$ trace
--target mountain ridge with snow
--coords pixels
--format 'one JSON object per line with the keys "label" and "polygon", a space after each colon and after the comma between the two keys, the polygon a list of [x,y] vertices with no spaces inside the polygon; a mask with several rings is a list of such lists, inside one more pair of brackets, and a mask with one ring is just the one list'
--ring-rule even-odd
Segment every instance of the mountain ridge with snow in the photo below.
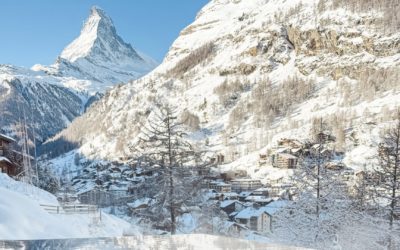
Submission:
{"label": "mountain ridge with snow", "polygon": [[[129,148],[141,130],[131,124],[144,124],[155,104],[155,100],[165,99],[178,105],[180,114],[189,114],[199,120],[195,138],[204,141],[208,140],[212,152],[225,154],[228,162],[234,162],[273,146],[281,137],[307,139],[313,119],[324,117],[329,123],[340,122],[332,127],[340,134],[350,131],[367,145],[358,145],[350,134],[342,135],[344,148],[350,154],[365,147],[369,153],[357,158],[347,157],[346,162],[354,167],[361,167],[373,154],[380,125],[373,128],[373,138],[364,138],[365,120],[388,121],[390,110],[400,105],[398,87],[396,83],[396,70],[399,66],[399,33],[393,32],[385,33],[374,25],[381,25],[382,12],[374,13],[362,10],[356,13],[344,5],[333,5],[334,0],[324,1],[326,6],[321,6],[317,0],[306,2],[298,0],[293,1],[277,0],[266,1],[214,0],[207,4],[200,12],[194,22],[183,30],[172,46],[163,62],[156,70],[139,80],[114,89],[84,115],[55,138],[64,137],[81,145],[78,151],[88,159],[122,160],[130,155]],[[249,170],[247,165],[257,165],[257,158],[253,159],[244,166],[236,166]],[[90,127],[82,129],[83,124],[101,124],[101,128]],[[374,78],[383,83],[376,87]]]}
{"label": "mountain ridge with snow", "polygon": [[[31,68],[36,71],[43,71],[51,75],[64,76],[71,76],[80,79],[90,80],[91,84],[84,86],[84,89],[92,93],[97,92],[104,92],[116,84],[134,80],[153,70],[158,64],[154,59],[140,52],[138,52],[128,43],[124,42],[122,38],[118,35],[112,19],[100,7],[94,6],[90,9],[90,13],[82,28],[80,35],[67,46],[64,49],[54,64],[49,66],[36,65]],[[83,86],[72,86],[78,88]]]}

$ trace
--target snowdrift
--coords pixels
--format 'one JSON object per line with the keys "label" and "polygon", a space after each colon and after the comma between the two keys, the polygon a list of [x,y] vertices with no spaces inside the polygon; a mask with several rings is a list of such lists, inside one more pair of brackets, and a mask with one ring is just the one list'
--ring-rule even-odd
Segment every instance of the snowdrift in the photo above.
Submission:
{"label": "snowdrift", "polygon": [[111,215],[103,213],[101,221],[96,221],[88,214],[48,214],[40,204],[53,205],[58,205],[56,197],[45,191],[24,183],[15,181],[6,175],[0,173],[0,240],[20,240],[43,239],[80,238],[103,237],[113,237],[122,236],[124,231],[130,228],[130,224]]}

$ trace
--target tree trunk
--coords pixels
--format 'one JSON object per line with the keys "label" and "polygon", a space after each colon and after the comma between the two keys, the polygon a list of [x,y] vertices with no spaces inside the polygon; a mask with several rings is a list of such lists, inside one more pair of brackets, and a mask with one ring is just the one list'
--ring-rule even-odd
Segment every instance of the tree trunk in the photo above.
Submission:
{"label": "tree trunk", "polygon": [[174,192],[174,185],[172,173],[172,169],[170,167],[169,171],[170,179],[170,188],[169,193],[171,198],[170,203],[170,209],[171,227],[171,234],[175,234],[176,232],[176,221],[175,210],[175,206],[173,198]]}
{"label": "tree trunk", "polygon": [[173,160],[172,150],[171,137],[171,128],[169,112],[168,113],[167,119],[168,139],[168,150],[169,162],[168,166],[169,170],[169,183],[170,209],[171,229],[171,234],[175,234],[176,232],[176,220],[174,198],[173,199],[174,193],[174,185],[172,169],[174,163]]}
{"label": "tree trunk", "polygon": [[394,162],[393,177],[392,194],[392,198],[390,208],[391,206],[390,223],[390,228],[392,231],[393,227],[393,222],[395,213],[396,203],[396,194],[398,183],[397,174],[398,174],[400,147],[400,119],[397,124],[397,126],[395,136],[396,136],[395,141],[396,139],[395,147]]}

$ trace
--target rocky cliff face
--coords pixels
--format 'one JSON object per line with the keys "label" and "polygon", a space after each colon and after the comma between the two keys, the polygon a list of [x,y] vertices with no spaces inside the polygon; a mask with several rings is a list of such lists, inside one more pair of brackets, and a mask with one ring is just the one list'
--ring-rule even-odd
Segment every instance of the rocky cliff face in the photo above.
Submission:
{"label": "rocky cliff face", "polygon": [[[113,89],[86,114],[75,121],[58,136],[80,144],[79,152],[88,158],[114,160],[124,159],[130,155],[129,146],[135,143],[135,138],[140,132],[140,127],[135,125],[143,123],[152,111],[155,101],[165,100],[178,106],[181,114],[190,114],[197,117],[199,121],[192,136],[195,141],[207,142],[210,151],[223,153],[233,166],[252,171],[257,162],[257,154],[272,146],[281,137],[307,138],[314,119],[322,117],[329,123],[334,133],[344,135],[340,147],[350,155],[344,160],[353,168],[361,167],[367,158],[373,155],[378,133],[384,124],[391,119],[390,112],[400,105],[400,87],[397,81],[400,63],[399,32],[382,32],[376,21],[382,18],[382,12],[351,11],[344,6],[334,6],[334,1],[326,1],[326,8],[320,9],[318,0],[309,1],[261,0],[248,1],[232,0],[213,0],[201,10],[193,24],[184,29],[172,46],[165,60],[155,71],[141,79]],[[365,121],[372,121],[378,125],[369,128],[370,133],[365,135]],[[357,145],[348,139],[349,131],[358,137]],[[363,152],[361,157],[354,157],[353,152]]]}
{"label": "rocky cliff face", "polygon": [[[64,128],[76,117],[82,114],[88,95],[86,95],[55,84],[51,84],[51,79],[41,79],[26,75],[23,69],[19,69],[11,66],[0,66],[0,112],[1,116],[0,123],[0,127],[10,134],[15,134],[18,124],[25,119],[30,128],[28,132],[32,135],[34,131],[37,142],[43,141]],[[25,76],[18,76],[22,73]]]}

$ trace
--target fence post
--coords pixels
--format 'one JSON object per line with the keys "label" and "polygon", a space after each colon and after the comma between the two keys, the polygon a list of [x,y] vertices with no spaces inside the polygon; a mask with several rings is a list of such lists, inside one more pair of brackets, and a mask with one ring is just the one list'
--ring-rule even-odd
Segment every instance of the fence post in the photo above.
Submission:
{"label": "fence post", "polygon": [[57,206],[57,214],[59,214],[59,206]]}

